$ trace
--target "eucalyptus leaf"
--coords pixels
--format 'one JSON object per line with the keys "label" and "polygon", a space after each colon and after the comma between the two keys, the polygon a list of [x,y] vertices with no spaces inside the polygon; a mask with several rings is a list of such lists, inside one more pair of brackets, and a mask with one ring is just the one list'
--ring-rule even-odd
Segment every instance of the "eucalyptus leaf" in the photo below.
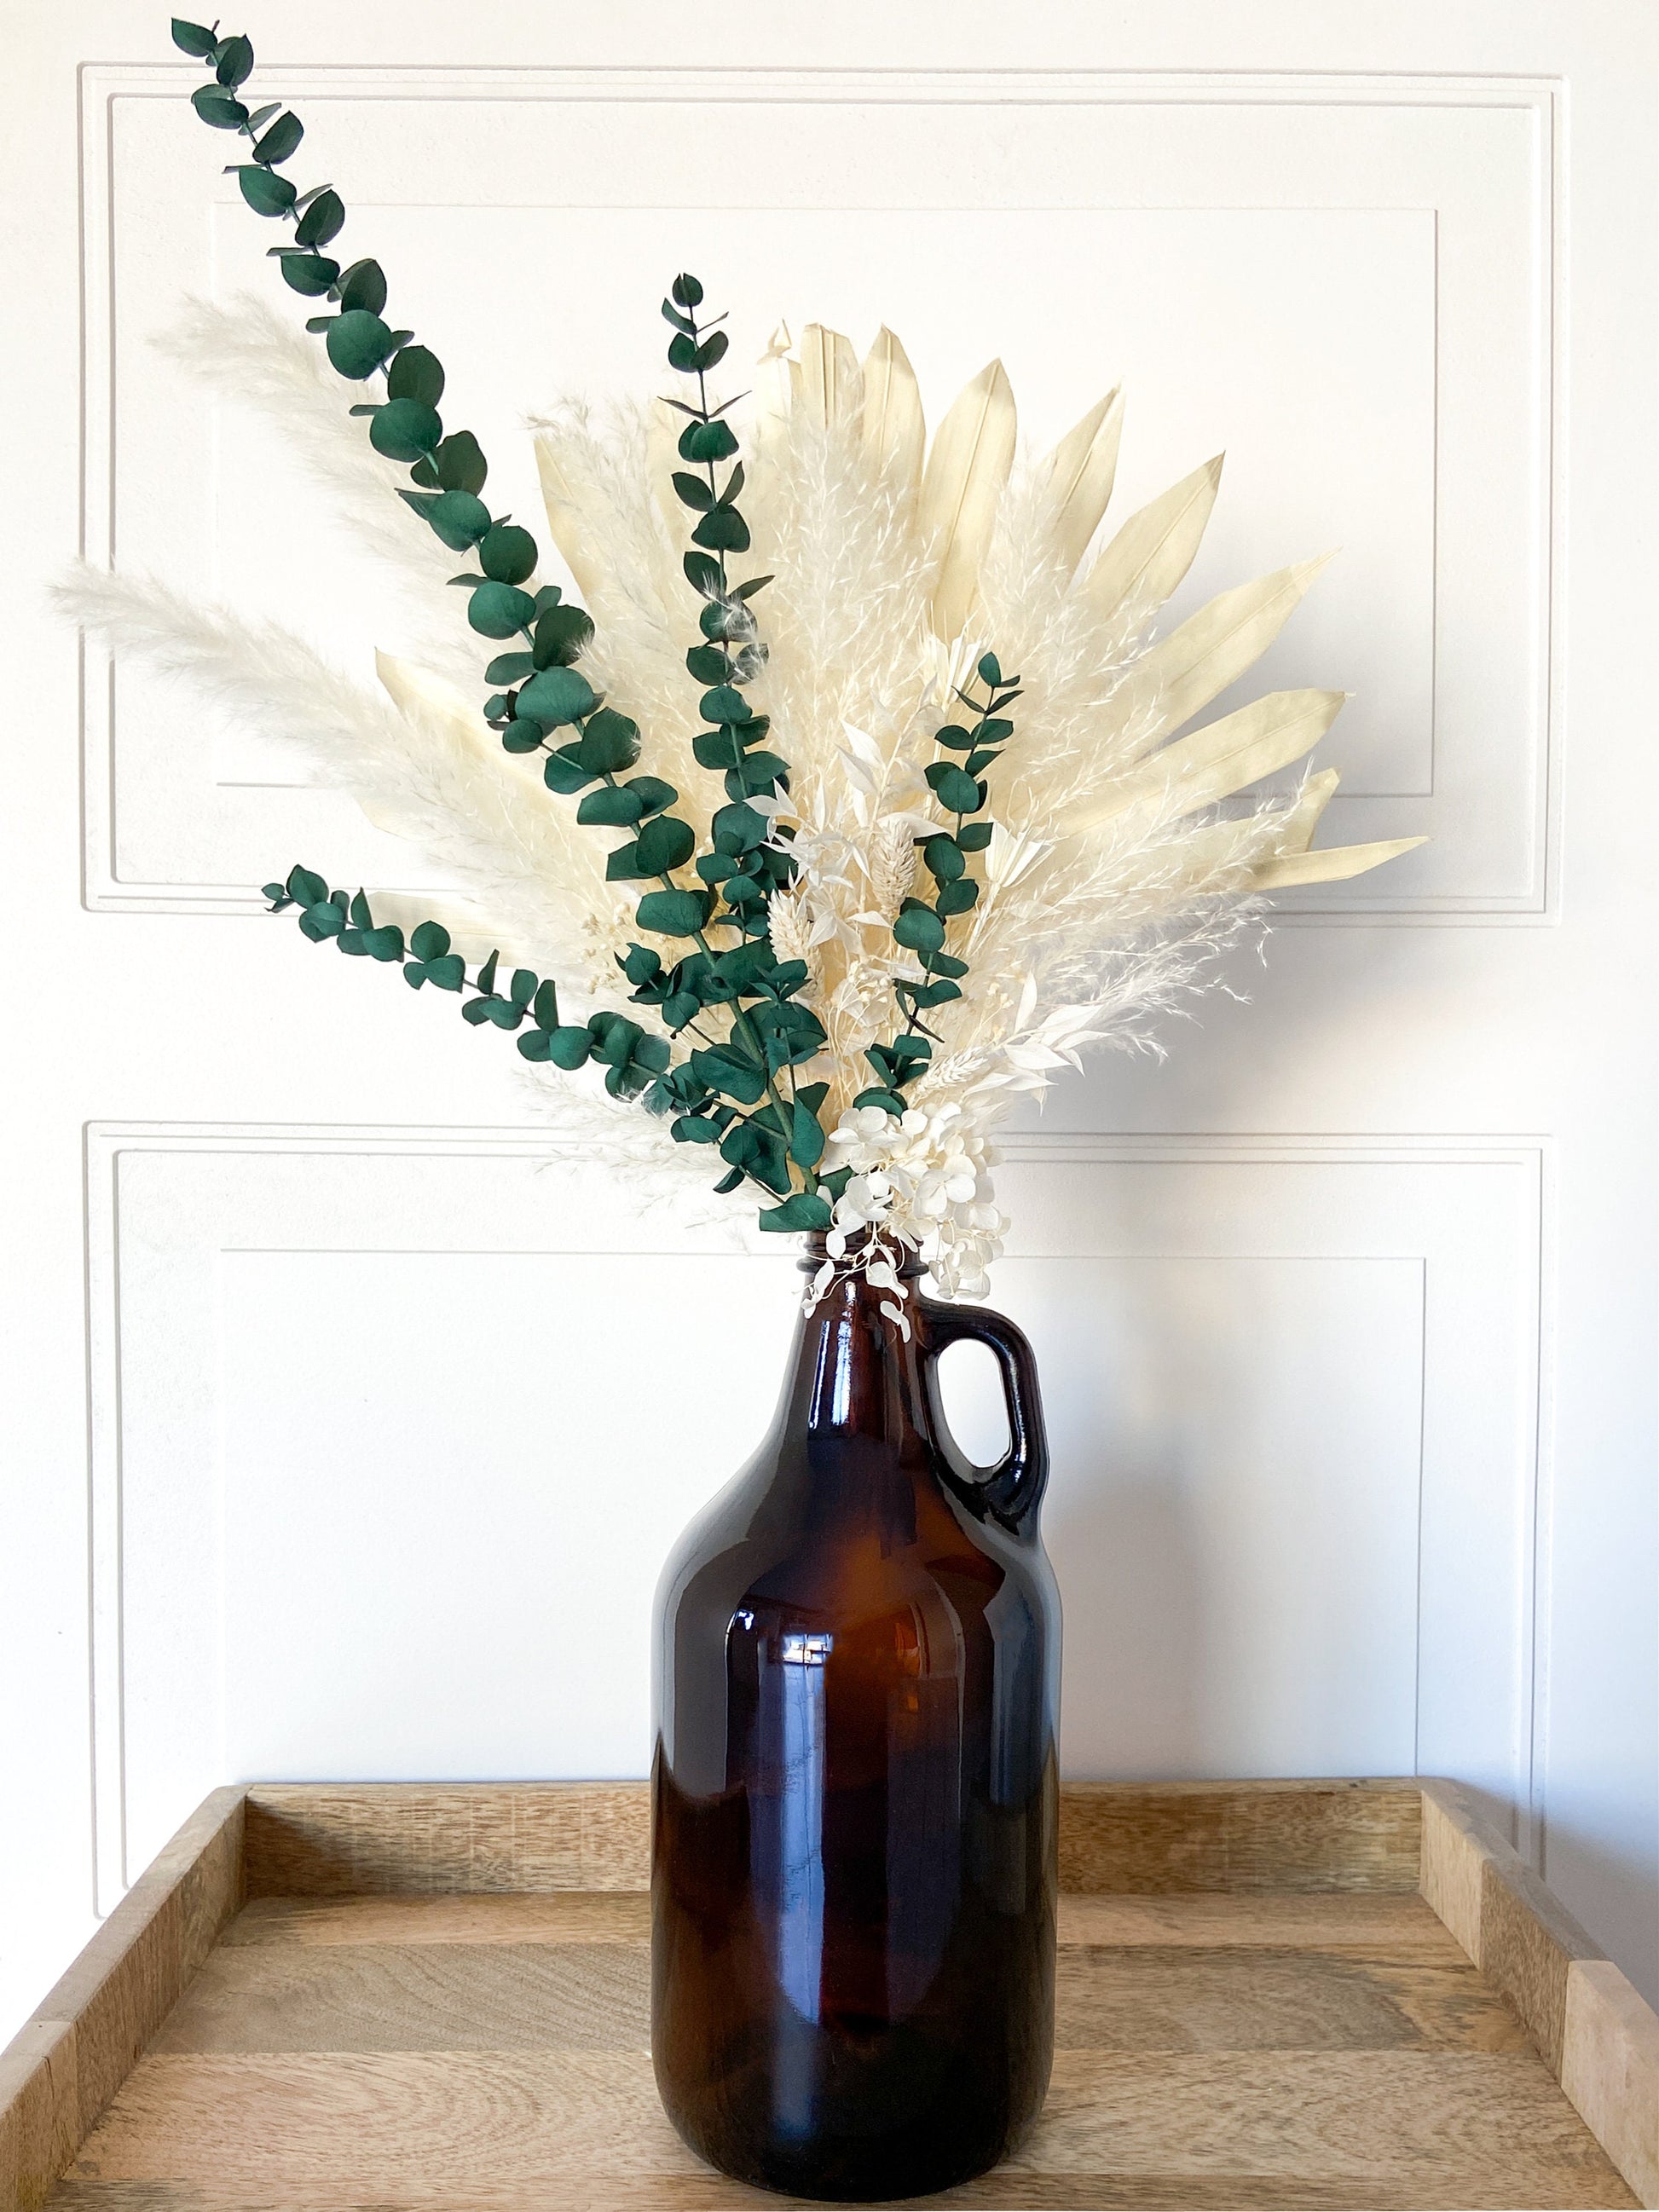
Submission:
{"label": "eucalyptus leaf", "polygon": [[[633,766],[639,757],[641,741],[638,725],[627,716],[606,708],[589,714],[575,752],[580,766],[593,773],[610,775]],[[593,696],[584,679],[574,670],[556,669],[542,672],[527,689],[546,683],[560,682],[573,688],[580,684],[591,702]]]}
{"label": "eucalyptus leaf", "polygon": [[256,143],[254,148],[256,158],[263,164],[277,165],[288,160],[297,149],[304,136],[303,125],[291,111],[283,113]]}
{"label": "eucalyptus leaf", "polygon": [[464,491],[476,495],[482,492],[488,474],[487,464],[474,434],[465,430],[447,435],[437,451],[435,479],[438,489]]}
{"label": "eucalyptus leaf", "polygon": [[243,104],[215,83],[200,88],[191,94],[192,104],[201,119],[216,128],[239,131],[247,121],[248,112]]}
{"label": "eucalyptus leaf", "polygon": [[951,813],[975,812],[982,803],[983,794],[978,781],[953,763],[937,762],[929,765],[925,773],[927,781],[938,796],[940,805]]}
{"label": "eucalyptus leaf", "polygon": [[289,873],[286,884],[287,895],[302,906],[309,907],[325,901],[329,894],[325,880],[311,871],[297,866]]}
{"label": "eucalyptus leaf", "polygon": [[345,311],[360,310],[379,316],[385,307],[387,294],[386,281],[379,263],[367,257],[349,265],[340,280],[340,304]]}
{"label": "eucalyptus leaf", "polygon": [[578,765],[561,749],[550,753],[543,766],[544,781],[549,790],[564,795],[573,795],[595,780],[592,774]]}
{"label": "eucalyptus leaf", "polygon": [[913,902],[907,904],[892,924],[892,934],[900,945],[925,955],[937,951],[942,947],[945,938],[945,924],[933,909]]}
{"label": "eucalyptus leaf", "polygon": [[[766,1093],[766,1074],[760,1064],[744,1059],[725,1046],[693,1049],[690,1062],[696,1073],[712,1088],[735,1100],[739,1104],[756,1104]],[[660,892],[654,896],[665,897],[672,895]]]}
{"label": "eucalyptus leaf", "polygon": [[337,907],[328,902],[320,902],[307,907],[299,917],[301,928],[305,934],[317,941],[341,935],[345,927],[345,918]]}
{"label": "eucalyptus leaf", "polygon": [[718,463],[738,452],[738,441],[728,425],[720,421],[689,422],[679,436],[678,449],[681,458],[695,463]]}
{"label": "eucalyptus leaf", "polygon": [[239,87],[251,75],[254,62],[254,51],[246,36],[237,35],[221,42],[216,48],[216,74],[220,85],[231,88]]}
{"label": "eucalyptus leaf", "polygon": [[289,287],[304,296],[320,296],[329,290],[338,274],[338,265],[327,257],[289,250],[280,255],[280,272]]}
{"label": "eucalyptus leaf", "polygon": [[641,868],[647,874],[661,875],[669,873],[689,861],[696,849],[696,837],[690,824],[666,813],[655,817],[642,826],[637,841],[638,856]]}
{"label": "eucalyptus leaf", "polygon": [[296,190],[291,181],[256,165],[244,165],[237,168],[238,181],[245,201],[255,212],[268,217],[281,216],[292,207]]}
{"label": "eucalyptus leaf", "polygon": [[434,494],[430,505],[424,509],[427,520],[441,540],[453,550],[465,550],[478,542],[491,526],[489,511],[483,501],[470,491],[453,489]]}
{"label": "eucalyptus leaf", "polygon": [[441,418],[434,408],[411,398],[395,398],[377,409],[370,425],[370,441],[376,449],[391,459],[408,463],[432,452],[443,434]]}
{"label": "eucalyptus leaf", "polygon": [[577,660],[593,636],[592,619],[578,605],[555,604],[540,613],[535,625],[534,650],[537,666],[568,665]]}
{"label": "eucalyptus leaf", "polygon": [[584,796],[577,810],[577,821],[584,826],[630,827],[639,822],[644,811],[644,803],[639,794],[625,786],[618,787],[605,786]]}
{"label": "eucalyptus leaf", "polygon": [[699,702],[699,710],[705,720],[712,724],[732,724],[745,722],[750,717],[750,708],[740,690],[723,683],[706,691]]}
{"label": "eucalyptus leaf", "polygon": [[472,628],[484,636],[498,640],[510,637],[526,628],[533,613],[533,603],[528,595],[517,588],[489,579],[475,585],[469,604],[468,618]]}
{"label": "eucalyptus leaf", "polygon": [[761,1211],[757,1223],[762,1231],[788,1232],[829,1229],[834,1218],[828,1200],[814,1193],[795,1192],[775,1208]]}
{"label": "eucalyptus leaf", "polygon": [[922,859],[936,880],[942,883],[953,882],[963,876],[966,865],[963,851],[957,841],[948,836],[941,835],[927,838],[921,846]]}
{"label": "eucalyptus leaf", "polygon": [[325,188],[307,205],[297,223],[295,234],[297,244],[303,247],[329,244],[344,225],[345,211],[341,198],[331,188]]}
{"label": "eucalyptus leaf", "polygon": [[391,399],[409,398],[431,408],[437,408],[445,386],[445,372],[437,356],[423,345],[410,344],[401,349],[393,359],[388,374],[387,390]]}
{"label": "eucalyptus leaf", "polygon": [[640,902],[635,915],[641,928],[659,935],[691,937],[699,933],[708,917],[709,893],[666,888],[646,894]]}
{"label": "eucalyptus leaf", "polygon": [[[519,710],[550,728],[568,725],[592,712],[597,703],[596,696],[585,678],[573,669],[559,667],[538,671],[519,693]],[[514,600],[525,603],[525,620],[532,610],[527,594],[513,590]],[[605,763],[583,757],[582,766],[592,773],[599,773]],[[506,592],[512,587],[491,583],[479,589]]]}
{"label": "eucalyptus leaf", "polygon": [[677,1142],[715,1145],[720,1141],[720,1131],[706,1115],[697,1115],[679,1116],[671,1124],[671,1134]]}
{"label": "eucalyptus leaf", "polygon": [[507,522],[494,524],[479,544],[479,558],[487,577],[510,585],[519,585],[533,573],[538,555],[536,541],[531,532]]}
{"label": "eucalyptus leaf", "polygon": [[391,349],[391,331],[379,315],[362,307],[348,308],[331,322],[326,333],[325,345],[330,362],[339,374],[354,380],[364,380],[379,368]]}
{"label": "eucalyptus leaf", "polygon": [[746,522],[735,508],[718,504],[703,516],[692,535],[695,544],[723,551],[743,552],[750,545],[750,534]]}
{"label": "eucalyptus leaf", "polygon": [[171,33],[174,45],[185,52],[195,58],[205,59],[214,53],[217,41],[215,31],[181,19],[171,19]]}
{"label": "eucalyptus leaf", "polygon": [[675,787],[657,776],[641,775],[630,778],[624,788],[640,799],[642,818],[659,812],[675,803],[679,795]]}
{"label": "eucalyptus leaf", "polygon": [[824,1150],[825,1134],[814,1113],[798,1097],[793,1105],[788,1149],[790,1157],[797,1165],[808,1170],[814,1168]]}

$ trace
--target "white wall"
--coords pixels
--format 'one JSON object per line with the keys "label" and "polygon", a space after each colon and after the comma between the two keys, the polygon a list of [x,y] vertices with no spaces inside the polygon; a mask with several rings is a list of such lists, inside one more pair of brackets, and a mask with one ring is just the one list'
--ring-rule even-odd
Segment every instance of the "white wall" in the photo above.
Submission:
{"label": "white wall", "polygon": [[[1166,1067],[1099,1067],[1007,1146],[1016,1234],[995,1291],[1037,1340],[1059,1453],[1048,1522],[1068,1607],[1064,1750],[1075,1774],[1448,1771],[1479,1784],[1574,1911],[1659,1996],[1652,1250],[1652,18],[1637,5],[1221,6],[799,11],[720,21],[641,4],[567,22],[520,9],[297,3],[261,23],[262,87],[301,106],[308,174],[331,175],[410,319],[433,337],[516,508],[536,506],[520,414],[566,388],[653,389],[663,274],[689,261],[732,307],[739,361],[784,317],[901,331],[939,407],[994,348],[1040,442],[1121,377],[1129,387],[1121,512],[1225,444],[1223,502],[1182,603],[1328,544],[1345,549],[1261,673],[1356,691],[1325,752],[1346,774],[1332,839],[1429,832],[1434,842],[1385,875],[1300,899],[1239,988],[1173,1030]],[[8,1110],[7,1448],[0,1511],[0,1768],[16,1791],[0,1832],[0,2031],[18,2016],[200,1793],[225,1777],[640,1773],[646,1760],[645,1619],[662,1548],[757,1433],[790,1325],[785,1261],[679,1246],[546,1153],[502,1047],[257,918],[246,889],[302,854],[342,879],[411,880],[348,808],[181,694],[87,655],[43,619],[40,583],[76,545],[276,609],[360,666],[386,605],[264,426],[208,404],[149,347],[185,291],[281,290],[155,21],[81,0],[15,34],[19,134],[7,149],[15,396],[4,610],[13,705],[7,873],[18,1065]]]}

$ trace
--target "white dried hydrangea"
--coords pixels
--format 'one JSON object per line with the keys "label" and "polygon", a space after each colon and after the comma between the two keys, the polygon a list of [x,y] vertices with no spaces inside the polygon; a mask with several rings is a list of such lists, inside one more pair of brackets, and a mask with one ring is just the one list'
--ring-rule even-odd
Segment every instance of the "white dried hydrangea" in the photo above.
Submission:
{"label": "white dried hydrangea", "polygon": [[988,1265],[1000,1255],[1007,1221],[996,1206],[990,1172],[995,1154],[954,1103],[930,1112],[913,1108],[900,1116],[876,1105],[849,1109],[827,1139],[826,1164],[830,1171],[848,1168],[852,1173],[833,1209],[833,1224],[826,1237],[827,1259],[814,1279],[810,1297],[815,1301],[848,1263],[890,1296],[882,1310],[909,1333],[901,1302],[907,1297],[897,1271],[908,1254],[927,1249],[929,1269],[944,1296],[983,1297],[988,1291]]}

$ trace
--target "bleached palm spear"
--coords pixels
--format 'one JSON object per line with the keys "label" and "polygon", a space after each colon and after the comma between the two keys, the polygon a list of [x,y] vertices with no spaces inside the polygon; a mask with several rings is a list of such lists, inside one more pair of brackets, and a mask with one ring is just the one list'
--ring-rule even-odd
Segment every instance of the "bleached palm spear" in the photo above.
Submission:
{"label": "bleached palm spear", "polygon": [[[381,319],[386,285],[375,263],[343,269],[325,252],[344,218],[331,190],[300,197],[277,172],[301,136],[289,116],[254,142],[241,185],[255,210],[296,225],[280,265],[293,289],[333,303],[319,327],[337,373],[385,391],[364,407],[374,449],[412,471],[404,501],[444,544],[478,562],[464,574],[471,628],[501,643],[482,714],[451,688],[453,643],[435,640],[437,669],[380,660],[389,705],[350,690],[291,638],[199,616],[155,589],[94,580],[73,597],[81,614],[314,745],[376,820],[417,840],[462,881],[465,906],[409,928],[301,866],[266,890],[311,935],[461,994],[467,1019],[516,1031],[522,1055],[569,1073],[594,1060],[613,1100],[643,1103],[665,1167],[718,1150],[723,1192],[751,1182],[767,1197],[763,1227],[828,1230],[831,1267],[845,1252],[896,1292],[896,1249],[929,1239],[940,1287],[979,1293],[1005,1224],[990,1193],[988,1130],[1019,1094],[1041,1093],[1086,1043],[1146,1044],[1149,1019],[1194,984],[1262,891],[1357,875],[1421,841],[1313,848],[1336,773],[1308,774],[1291,793],[1251,789],[1306,757],[1343,703],[1337,692],[1282,691],[1182,734],[1269,647],[1322,564],[1310,561],[1224,593],[1153,643],[1152,620],[1190,568],[1217,493],[1218,458],[1126,520],[1089,559],[1112,493],[1123,407],[1111,392],[1040,463],[1018,467],[1015,398],[992,362],[948,409],[928,446],[921,392],[901,343],[884,329],[862,363],[847,337],[817,325],[773,343],[744,455],[708,384],[725,336],[698,319],[702,287],[683,276],[663,306],[687,397],[598,426],[575,408],[542,421],[536,442],[550,528],[586,607],[538,582],[532,534],[490,516],[477,441],[442,431],[437,359]],[[254,391],[316,428],[322,379],[282,335],[201,312],[191,346],[222,368],[233,347]],[[216,64],[198,112],[253,137],[239,93],[252,49],[183,25],[179,42]],[[357,447],[337,461],[349,508],[421,583],[414,542],[386,543]],[[476,927],[499,916],[529,966],[475,959]]]}

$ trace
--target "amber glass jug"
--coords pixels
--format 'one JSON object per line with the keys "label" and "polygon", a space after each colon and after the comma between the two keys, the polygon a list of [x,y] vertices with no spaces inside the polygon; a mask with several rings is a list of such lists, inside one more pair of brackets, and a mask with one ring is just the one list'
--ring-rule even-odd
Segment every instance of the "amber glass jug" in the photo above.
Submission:
{"label": "amber glass jug", "polygon": [[[907,1337],[861,1276],[840,1279],[802,1319],[776,1419],[757,1455],[687,1532],[665,1568],[658,1598],[653,1813],[653,2054],[662,2101],[684,2141],[728,2175],[803,2197],[862,2201],[937,2191],[994,2165],[1036,2118],[1048,2084],[1052,2050],[1056,1900],[1058,1595],[1037,1529],[1048,1456],[1032,1354],[1019,1329],[994,1314],[924,1298],[909,1270]],[[946,1345],[965,1337],[987,1344],[1000,1363],[1011,1443],[995,1468],[975,1469],[952,1442],[941,1413],[936,1363]]]}

